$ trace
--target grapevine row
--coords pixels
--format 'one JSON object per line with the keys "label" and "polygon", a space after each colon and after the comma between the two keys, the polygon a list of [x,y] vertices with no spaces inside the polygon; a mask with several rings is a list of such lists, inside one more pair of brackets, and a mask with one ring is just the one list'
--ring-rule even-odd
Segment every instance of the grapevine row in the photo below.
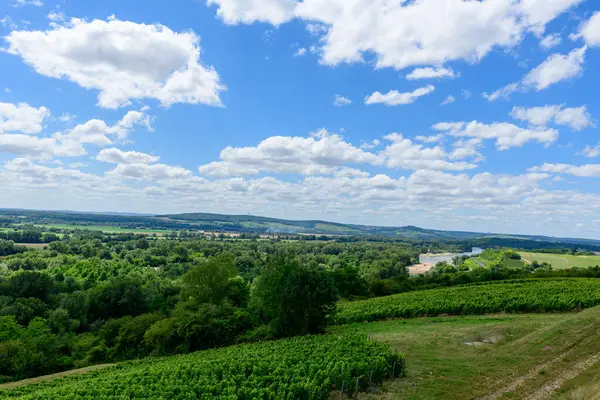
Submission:
{"label": "grapevine row", "polygon": [[308,336],[276,341],[236,346],[184,355],[129,362],[86,374],[7,390],[0,393],[0,398],[15,399],[84,400],[159,399],[179,400],[190,399],[229,399],[234,400],[269,399],[327,399],[331,390],[344,384],[346,394],[366,387],[370,381],[377,383],[394,373],[398,376],[402,371],[395,364],[402,365],[403,356],[394,354],[389,346],[357,335],[338,337],[331,335],[319,336]]}
{"label": "grapevine row", "polygon": [[340,324],[379,320],[391,318],[407,318],[423,316],[434,316],[442,314],[462,315],[471,314],[482,314],[494,312],[505,312],[510,313],[531,312],[566,311],[584,307],[590,307],[600,304],[600,279],[586,278],[567,278],[565,279],[537,279],[462,286],[405,293],[343,304],[340,305],[334,322]]}

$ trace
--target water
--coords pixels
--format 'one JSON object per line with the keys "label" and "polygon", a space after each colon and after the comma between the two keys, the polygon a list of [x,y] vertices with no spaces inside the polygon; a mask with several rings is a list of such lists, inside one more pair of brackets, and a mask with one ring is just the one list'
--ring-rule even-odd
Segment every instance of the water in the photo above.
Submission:
{"label": "water", "polygon": [[457,256],[465,255],[469,256],[478,255],[482,253],[483,249],[477,247],[473,247],[471,251],[472,252],[456,253],[432,254],[421,254],[419,257],[419,262],[423,264],[427,263],[428,264],[436,264],[439,262],[445,261],[451,263],[453,258]]}

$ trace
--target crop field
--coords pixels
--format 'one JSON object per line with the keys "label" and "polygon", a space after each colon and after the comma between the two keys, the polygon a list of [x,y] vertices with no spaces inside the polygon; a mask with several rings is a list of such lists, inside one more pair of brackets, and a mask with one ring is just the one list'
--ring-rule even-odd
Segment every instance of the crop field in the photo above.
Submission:
{"label": "crop field", "polygon": [[172,232],[168,230],[156,229],[141,229],[123,228],[111,226],[99,225],[85,225],[63,224],[44,224],[42,225],[35,225],[40,227],[60,229],[69,230],[77,230],[84,229],[89,230],[100,231],[108,233],[126,233],[149,234],[162,234]]}
{"label": "crop field", "polygon": [[537,279],[514,281],[506,281],[403,293],[395,295],[341,304],[334,320],[339,324],[397,318],[406,318],[446,314],[459,315],[492,313],[501,311],[514,313],[527,312],[567,311],[580,307],[590,307],[600,304],[600,279],[568,278],[564,279]]}
{"label": "crop field", "polygon": [[381,342],[367,340],[367,335],[307,336],[277,341],[235,346],[184,355],[128,362],[89,373],[0,391],[0,397],[4,399],[44,399],[51,400],[76,399],[198,399],[328,399],[331,389],[344,387],[347,394],[356,392],[358,379],[358,389],[367,389],[370,380],[373,384],[382,382],[385,378],[401,374],[403,356],[395,354],[389,345]]}
{"label": "crop field", "polygon": [[576,267],[586,268],[592,266],[600,265],[600,256],[573,255],[561,254],[534,253],[528,252],[520,252],[522,257],[529,262],[537,261],[539,263],[545,262],[551,264],[554,269],[564,269]]}
{"label": "crop field", "polygon": [[575,313],[535,314],[495,314],[483,316],[456,316],[383,321],[336,326],[330,330],[336,334],[359,333],[370,334],[373,339],[387,343],[406,354],[406,376],[400,379],[385,381],[379,393],[361,393],[358,398],[364,400],[405,399],[414,400],[447,399],[547,399],[592,400],[600,391],[600,362],[583,369],[589,359],[600,355],[600,337],[596,334],[600,327],[600,307],[596,307]]}

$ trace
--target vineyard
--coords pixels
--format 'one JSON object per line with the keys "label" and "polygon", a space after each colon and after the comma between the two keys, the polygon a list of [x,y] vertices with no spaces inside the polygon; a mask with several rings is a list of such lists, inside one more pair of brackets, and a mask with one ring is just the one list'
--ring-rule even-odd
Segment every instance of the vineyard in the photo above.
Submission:
{"label": "vineyard", "polygon": [[447,314],[457,315],[480,314],[495,312],[506,312],[510,313],[527,312],[567,311],[581,307],[585,308],[600,304],[600,279],[570,278],[566,279],[527,280],[470,285],[413,292],[341,304],[334,321],[339,324],[379,320],[390,318],[406,318]]}
{"label": "vineyard", "polygon": [[249,399],[327,399],[331,390],[335,388],[340,389],[343,383],[345,393],[351,393],[381,382],[385,378],[403,373],[403,356],[394,354],[390,346],[356,335],[342,336],[325,335],[321,336],[307,336],[256,344],[241,345],[183,355],[130,362],[87,374],[8,390],[0,393],[0,398],[19,399],[45,399],[49,400],[86,399],[102,400],[115,399]]}

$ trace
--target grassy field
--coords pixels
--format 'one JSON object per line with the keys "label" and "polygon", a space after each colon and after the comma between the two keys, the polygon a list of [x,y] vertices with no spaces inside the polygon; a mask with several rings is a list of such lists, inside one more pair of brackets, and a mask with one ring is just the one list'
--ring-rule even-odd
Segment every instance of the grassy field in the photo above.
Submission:
{"label": "grassy field", "polygon": [[100,231],[108,233],[126,233],[149,234],[162,234],[172,232],[168,230],[156,229],[139,229],[123,228],[111,226],[97,225],[83,225],[61,224],[45,224],[43,225],[35,225],[40,227],[60,229],[68,230],[85,229],[89,230]]}
{"label": "grassy field", "polygon": [[[600,364],[588,360],[594,356],[600,357],[600,337],[596,334],[600,328],[600,308],[596,307],[578,313],[503,315],[425,318],[406,320],[396,320],[340,326],[331,329],[335,333],[361,332],[371,334],[374,339],[387,342],[407,355],[407,370],[405,378],[386,382],[379,393],[363,394],[358,398],[371,400],[388,399],[519,399],[530,398],[591,399],[590,393],[598,394],[600,373]],[[560,384],[554,391],[549,391],[549,384]]]}
{"label": "grassy field", "polygon": [[533,253],[529,252],[520,252],[522,257],[529,262],[537,261],[539,263],[546,262],[552,265],[553,269],[564,269],[578,267],[587,268],[585,267],[600,265],[600,256],[579,256],[560,254]]}

